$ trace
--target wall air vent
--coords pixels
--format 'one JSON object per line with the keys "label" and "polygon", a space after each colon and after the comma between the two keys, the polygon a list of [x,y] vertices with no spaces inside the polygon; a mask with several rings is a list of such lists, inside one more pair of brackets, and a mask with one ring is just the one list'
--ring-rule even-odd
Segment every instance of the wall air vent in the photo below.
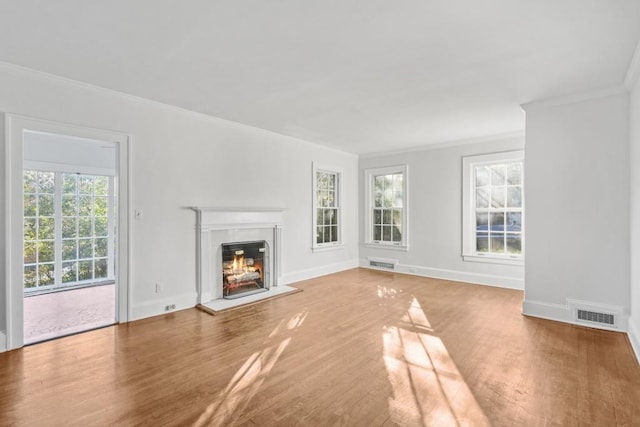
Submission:
{"label": "wall air vent", "polygon": [[375,267],[388,269],[393,270],[395,269],[395,263],[376,261],[370,260],[369,263],[371,267]]}
{"label": "wall air vent", "polygon": [[580,320],[604,324],[609,325],[615,325],[615,318],[613,314],[603,313],[578,309],[577,312],[577,319]]}

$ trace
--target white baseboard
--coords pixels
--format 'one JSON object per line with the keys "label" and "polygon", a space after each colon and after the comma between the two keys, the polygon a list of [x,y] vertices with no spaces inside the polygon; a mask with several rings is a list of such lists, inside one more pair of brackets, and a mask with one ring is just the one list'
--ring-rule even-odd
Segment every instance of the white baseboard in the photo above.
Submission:
{"label": "white baseboard", "polygon": [[[583,301],[568,299],[566,304],[557,304],[525,299],[522,306],[522,312],[524,315],[562,322],[582,326],[606,330],[621,332],[626,332],[628,325],[628,316],[624,314],[624,308],[622,307]],[[585,307],[594,311],[616,314],[617,319],[614,326],[592,322],[578,320],[575,315],[575,307]]]}
{"label": "white baseboard", "polygon": [[4,331],[0,331],[0,353],[3,352],[5,352],[7,350],[6,339],[6,332]]}
{"label": "white baseboard", "polygon": [[[197,300],[197,293],[195,292],[185,293],[185,294],[157,299],[133,305],[132,312],[131,321],[168,313],[189,308],[195,307]],[[166,306],[175,304],[175,309],[165,310]]]}
{"label": "white baseboard", "polygon": [[640,331],[637,326],[636,318],[631,317],[628,322],[628,336],[635,354],[637,360],[640,364]]}
{"label": "white baseboard", "polygon": [[[416,275],[424,277],[455,281],[476,284],[520,290],[524,290],[524,279],[516,277],[511,277],[468,272],[428,267],[408,265],[396,263],[393,272]],[[369,264],[369,258],[365,259],[360,259],[360,267],[373,269],[383,271],[392,271],[388,269],[372,267]]]}
{"label": "white baseboard", "polygon": [[311,279],[317,277],[342,271],[359,267],[357,258],[352,260],[349,260],[331,264],[283,274],[281,280],[283,285],[287,285],[304,280]]}

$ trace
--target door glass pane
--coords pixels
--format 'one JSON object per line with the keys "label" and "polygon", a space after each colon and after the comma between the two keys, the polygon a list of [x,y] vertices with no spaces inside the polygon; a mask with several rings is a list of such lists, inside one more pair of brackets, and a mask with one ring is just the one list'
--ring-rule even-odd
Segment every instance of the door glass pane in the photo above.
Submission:
{"label": "door glass pane", "polygon": [[62,216],[75,216],[77,213],[77,199],[75,195],[62,195]]}
{"label": "door glass pane", "polygon": [[74,260],[78,258],[77,249],[77,242],[74,238],[70,240],[62,240],[62,260]]}
{"label": "door glass pane", "polygon": [[38,244],[38,263],[47,262],[54,262],[54,250],[55,246],[54,241],[39,241]]}
{"label": "door glass pane", "polygon": [[107,259],[100,259],[95,261],[94,270],[94,275],[95,279],[98,279],[107,278]]}
{"label": "door glass pane", "polygon": [[53,285],[55,278],[54,274],[55,268],[53,264],[39,264],[38,269],[38,275],[39,285]]}
{"label": "door glass pane", "polygon": [[67,218],[62,218],[62,238],[72,238],[77,237],[77,231],[76,229],[77,225],[77,221],[76,217],[71,217]]}
{"label": "door glass pane", "polygon": [[62,262],[62,282],[64,283],[77,282],[77,270],[78,266],[76,261],[72,262]]}
{"label": "door glass pane", "polygon": [[30,265],[24,267],[24,287],[27,288],[33,288],[37,286],[37,269],[36,265]]}
{"label": "door glass pane", "polygon": [[80,281],[87,280],[91,280],[93,275],[93,261],[89,260],[85,261],[79,261],[78,264],[79,269],[78,280]]}

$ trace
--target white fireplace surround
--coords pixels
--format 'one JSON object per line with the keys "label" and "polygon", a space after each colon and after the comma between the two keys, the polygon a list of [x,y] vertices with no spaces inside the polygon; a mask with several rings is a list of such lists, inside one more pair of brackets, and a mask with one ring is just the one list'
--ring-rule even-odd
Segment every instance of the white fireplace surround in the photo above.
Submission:
{"label": "white fireplace surround", "polygon": [[253,300],[268,297],[266,294],[278,293],[278,286],[281,282],[280,249],[284,210],[267,208],[236,208],[192,207],[196,214],[196,277],[198,292],[198,303],[207,306],[214,305],[218,308],[227,306],[232,303],[223,299],[222,282],[222,264],[221,247],[222,243],[231,243],[245,241],[265,240],[269,249],[269,268],[265,269],[266,281],[272,290],[259,294],[238,298],[235,304],[242,304],[244,299]]}

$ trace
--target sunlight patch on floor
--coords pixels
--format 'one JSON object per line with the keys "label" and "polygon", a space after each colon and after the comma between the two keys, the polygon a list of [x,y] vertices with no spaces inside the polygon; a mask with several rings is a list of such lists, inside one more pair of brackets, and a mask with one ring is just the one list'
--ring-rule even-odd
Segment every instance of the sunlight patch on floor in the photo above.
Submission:
{"label": "sunlight patch on floor", "polygon": [[[196,422],[194,426],[225,425],[230,424],[237,420],[251,400],[257,393],[259,389],[293,338],[288,336],[276,344],[268,346],[261,351],[252,354],[235,374],[226,387],[205,410]],[[291,317],[286,323],[286,331],[292,331],[300,327],[306,318],[308,312],[300,312]],[[283,319],[269,335],[269,339],[273,338],[281,333],[285,324]]]}
{"label": "sunlight patch on floor", "polygon": [[410,306],[397,325],[386,327],[382,335],[384,353],[383,357],[393,391],[393,396],[389,400],[391,420],[402,425],[446,426],[469,425],[477,426],[490,425],[489,422],[447,351],[442,341],[433,334],[430,324],[418,301],[414,298]]}

